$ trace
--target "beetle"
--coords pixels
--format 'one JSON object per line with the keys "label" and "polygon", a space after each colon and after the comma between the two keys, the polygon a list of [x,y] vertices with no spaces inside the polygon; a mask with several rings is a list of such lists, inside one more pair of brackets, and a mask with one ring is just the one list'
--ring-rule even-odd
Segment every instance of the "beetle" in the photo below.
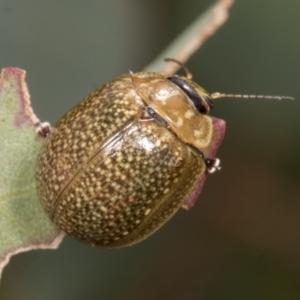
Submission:
{"label": "beetle", "polygon": [[[44,142],[38,156],[36,168],[36,185],[41,204],[51,220],[65,232],[76,239],[91,246],[113,248],[128,246],[137,243],[152,234],[174,215],[179,208],[198,198],[205,176],[220,169],[220,160],[213,157],[215,152],[223,138],[226,123],[220,119],[218,125],[221,129],[216,130],[216,119],[210,117],[209,113],[213,106],[212,99],[224,97],[245,97],[240,95],[210,94],[192,80],[190,75],[168,77],[160,73],[144,72],[134,73],[130,72],[107,83],[89,95],[66,114],[51,130]],[[213,151],[207,151],[211,146],[213,139],[216,147]],[[206,157],[206,153],[212,153],[212,157]]]}

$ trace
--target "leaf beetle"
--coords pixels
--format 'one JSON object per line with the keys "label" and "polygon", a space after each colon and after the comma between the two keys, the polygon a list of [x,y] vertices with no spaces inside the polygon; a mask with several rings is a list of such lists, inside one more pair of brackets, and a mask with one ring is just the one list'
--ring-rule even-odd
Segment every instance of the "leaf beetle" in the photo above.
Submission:
{"label": "leaf beetle", "polygon": [[122,247],[134,244],[144,239],[153,233],[172,217],[180,207],[190,207],[198,197],[207,174],[220,169],[220,161],[214,157],[224,135],[225,122],[208,115],[213,106],[212,100],[221,97],[250,97],[238,95],[209,94],[192,80],[188,72],[186,76],[175,76],[167,77],[161,73],[142,72],[125,74],[107,83],[89,95],[66,114],[51,130],[44,142],[38,156],[36,168],[36,186],[43,208],[52,221],[68,234],[80,241],[92,246],[111,248]]}

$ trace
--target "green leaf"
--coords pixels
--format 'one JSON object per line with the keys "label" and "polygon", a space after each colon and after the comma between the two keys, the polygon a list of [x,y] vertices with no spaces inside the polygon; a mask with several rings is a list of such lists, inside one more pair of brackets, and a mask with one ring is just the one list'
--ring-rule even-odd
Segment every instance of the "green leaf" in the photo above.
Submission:
{"label": "green leaf", "polygon": [[33,249],[44,248],[56,248],[61,240],[62,236],[59,231],[49,220],[43,211],[38,199],[35,186],[34,174],[35,162],[41,143],[36,137],[36,127],[39,123],[30,106],[29,96],[25,79],[25,72],[16,68],[7,68],[2,71],[0,79],[0,134],[1,140],[0,145],[0,159],[1,163],[0,174],[0,272],[3,267],[8,263],[9,259],[13,254]]}

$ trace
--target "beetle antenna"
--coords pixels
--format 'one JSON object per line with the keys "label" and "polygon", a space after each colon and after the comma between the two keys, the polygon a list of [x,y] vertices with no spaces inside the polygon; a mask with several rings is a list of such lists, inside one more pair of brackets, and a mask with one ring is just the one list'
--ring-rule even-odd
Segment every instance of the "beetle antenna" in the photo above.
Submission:
{"label": "beetle antenna", "polygon": [[288,96],[279,96],[261,95],[249,95],[233,94],[215,93],[213,93],[209,95],[211,100],[222,98],[235,98],[254,99],[266,99],[283,100],[294,100],[294,97]]}
{"label": "beetle antenna", "polygon": [[164,60],[167,62],[172,62],[176,63],[183,69],[186,74],[186,78],[188,79],[192,79],[192,74],[185,65],[181,62],[175,59],[171,58],[165,58]]}

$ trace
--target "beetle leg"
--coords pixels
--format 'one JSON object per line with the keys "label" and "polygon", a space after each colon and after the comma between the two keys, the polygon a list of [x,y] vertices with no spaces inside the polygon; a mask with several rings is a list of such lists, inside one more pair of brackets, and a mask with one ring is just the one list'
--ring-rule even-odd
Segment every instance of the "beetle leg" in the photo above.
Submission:
{"label": "beetle leg", "polygon": [[217,171],[221,170],[220,161],[220,159],[216,158],[211,159],[209,158],[205,158],[205,157],[202,151],[195,147],[192,147],[203,159],[206,165],[207,171],[207,172],[211,174]]}
{"label": "beetle leg", "polygon": [[48,136],[49,135],[51,131],[51,127],[50,123],[46,122],[40,122],[37,124],[36,133],[37,135],[44,138]]}
{"label": "beetle leg", "polygon": [[213,173],[217,171],[221,170],[220,161],[221,160],[217,158],[211,159],[206,158],[204,159],[207,169],[208,173],[212,174]]}

